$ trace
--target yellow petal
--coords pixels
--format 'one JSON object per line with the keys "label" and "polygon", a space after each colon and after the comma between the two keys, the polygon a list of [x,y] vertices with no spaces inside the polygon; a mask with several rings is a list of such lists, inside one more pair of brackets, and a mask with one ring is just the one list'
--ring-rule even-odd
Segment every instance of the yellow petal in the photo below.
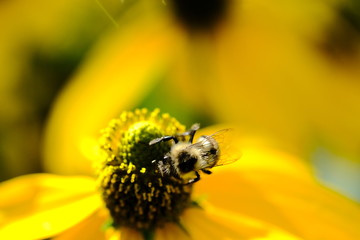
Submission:
{"label": "yellow petal", "polygon": [[0,200],[0,239],[35,239],[46,238],[59,233],[83,220],[101,206],[101,201],[95,190],[95,184],[93,179],[84,177],[63,177],[46,174],[35,174],[20,177],[4,182],[0,184],[0,190],[2,197]]}
{"label": "yellow petal", "polygon": [[80,222],[74,226],[62,233],[58,237],[52,238],[55,240],[76,240],[80,239],[93,240],[98,240],[107,239],[106,229],[104,229],[104,224],[109,218],[108,214],[104,211],[98,210],[92,214],[87,218],[84,221]]}
{"label": "yellow petal", "polygon": [[120,236],[119,240],[143,240],[142,234],[139,232],[135,230],[128,228],[124,228],[120,230]]}
{"label": "yellow petal", "polygon": [[285,230],[305,239],[360,239],[360,230],[357,225],[360,220],[360,207],[353,202],[323,187],[311,177],[307,168],[301,167],[300,160],[279,152],[263,149],[244,149],[242,158],[236,163],[215,169],[212,176],[204,177],[196,186],[196,194],[205,195],[210,203],[216,206],[266,222]]}
{"label": "yellow petal", "polygon": [[[280,230],[275,227],[265,224],[260,221],[254,220],[248,217],[218,208],[207,204],[204,209],[194,208],[186,210],[181,220],[184,227],[188,232],[190,239],[234,239],[232,240],[243,239],[292,239],[294,240],[299,238]],[[183,238],[173,238],[175,239],[189,239],[183,232]]]}
{"label": "yellow petal", "polygon": [[109,230],[107,234],[108,238],[106,239],[111,240],[143,240],[143,236],[140,232],[130,228],[126,228],[127,227],[123,228],[119,229],[121,230],[109,229]]}
{"label": "yellow petal", "polygon": [[[90,160],[96,157],[96,147],[100,129],[104,128],[111,119],[122,111],[135,107],[158,79],[159,74],[163,73],[169,51],[170,41],[169,36],[163,33],[170,30],[164,21],[160,21],[157,15],[147,18],[143,15],[134,22],[126,22],[122,28],[111,36],[103,40],[91,54],[88,61],[65,89],[56,101],[48,123],[45,138],[45,166],[47,170],[56,173],[88,174],[92,173]],[[144,15],[149,14],[145,10]]]}
{"label": "yellow petal", "polygon": [[197,239],[195,238],[190,238],[192,237],[177,225],[178,224],[172,223],[168,223],[164,225],[166,226],[157,229],[155,235],[155,240],[186,240]]}

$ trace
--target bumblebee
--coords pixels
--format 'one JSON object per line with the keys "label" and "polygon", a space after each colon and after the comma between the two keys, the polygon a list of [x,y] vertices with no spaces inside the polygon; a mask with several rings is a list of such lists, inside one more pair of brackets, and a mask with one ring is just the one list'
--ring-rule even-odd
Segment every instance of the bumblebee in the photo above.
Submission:
{"label": "bumblebee", "polygon": [[165,136],[154,139],[148,143],[152,145],[172,140],[174,143],[171,147],[170,151],[160,160],[154,160],[153,163],[157,163],[159,169],[162,175],[167,174],[172,174],[183,179],[186,184],[191,184],[200,180],[200,176],[199,171],[200,171],[206,174],[211,174],[210,169],[216,166],[224,165],[239,159],[235,157],[226,159],[222,157],[223,153],[220,144],[224,136],[228,133],[230,129],[223,129],[211,135],[202,135],[194,144],[193,141],[196,131],[200,128],[200,124],[194,124],[187,132],[173,136]]}

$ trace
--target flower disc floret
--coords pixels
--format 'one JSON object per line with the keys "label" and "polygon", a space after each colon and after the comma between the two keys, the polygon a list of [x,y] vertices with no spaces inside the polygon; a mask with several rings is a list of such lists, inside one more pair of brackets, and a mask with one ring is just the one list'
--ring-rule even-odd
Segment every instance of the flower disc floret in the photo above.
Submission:
{"label": "flower disc floret", "polygon": [[160,115],[158,110],[150,112],[144,109],[133,112],[125,112],[117,119],[112,120],[109,125],[103,132],[101,140],[101,147],[105,154],[97,166],[98,178],[103,199],[113,219],[114,225],[118,227],[128,227],[143,231],[155,229],[167,222],[178,222],[180,215],[186,207],[190,206],[191,185],[184,185],[183,181],[177,177],[169,174],[163,175],[159,172],[158,166],[153,160],[161,160],[171,148],[171,143],[165,142],[150,146],[149,142],[154,139],[166,135],[174,135],[185,131],[185,127],[167,114]]}

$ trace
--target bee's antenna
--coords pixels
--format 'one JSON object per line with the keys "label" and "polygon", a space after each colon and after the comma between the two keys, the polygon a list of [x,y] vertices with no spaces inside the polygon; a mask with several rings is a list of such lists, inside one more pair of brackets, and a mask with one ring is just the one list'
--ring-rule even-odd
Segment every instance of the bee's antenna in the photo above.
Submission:
{"label": "bee's antenna", "polygon": [[199,131],[200,125],[199,123],[196,123],[191,126],[191,130],[197,131],[198,129]]}
{"label": "bee's antenna", "polygon": [[189,136],[189,142],[192,143],[193,141],[194,136],[196,132],[200,127],[200,124],[198,123],[196,123],[192,125],[190,129],[190,130],[187,131],[183,133],[177,135],[180,136]]}

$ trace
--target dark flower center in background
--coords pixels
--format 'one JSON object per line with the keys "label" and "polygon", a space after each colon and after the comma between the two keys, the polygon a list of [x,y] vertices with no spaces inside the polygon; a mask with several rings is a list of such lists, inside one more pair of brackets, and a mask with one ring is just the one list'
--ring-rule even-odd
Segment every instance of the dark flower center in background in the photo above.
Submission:
{"label": "dark flower center in background", "polygon": [[346,2],[335,9],[337,14],[333,21],[323,30],[323,38],[315,45],[328,59],[333,61],[337,64],[344,64],[345,66],[349,64],[349,61],[356,61],[359,54],[360,30],[360,5],[359,1],[355,0],[351,0],[350,2]]}
{"label": "dark flower center in background", "polygon": [[174,13],[177,18],[183,25],[190,30],[212,30],[220,21],[224,19],[229,4],[228,0],[172,0],[172,4]]}

